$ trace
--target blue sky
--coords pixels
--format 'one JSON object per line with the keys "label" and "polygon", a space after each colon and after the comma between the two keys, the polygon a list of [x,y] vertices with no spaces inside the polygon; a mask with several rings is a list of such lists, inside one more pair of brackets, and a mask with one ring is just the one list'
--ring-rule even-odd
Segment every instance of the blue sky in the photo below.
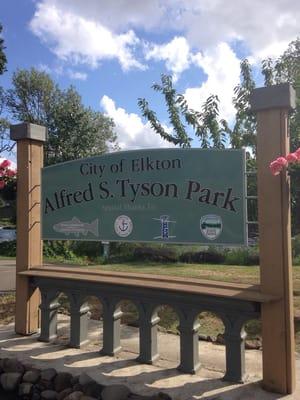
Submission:
{"label": "blue sky", "polygon": [[[220,117],[231,121],[235,115],[232,105],[233,88],[239,81],[239,63],[242,58],[248,57],[256,72],[262,59],[269,56],[276,57],[299,35],[300,2],[293,0],[240,0],[226,0],[110,0],[2,0],[0,7],[0,21],[3,25],[3,33],[8,61],[8,71],[0,77],[0,85],[9,88],[12,73],[18,68],[34,67],[48,72],[62,88],[73,84],[82,96],[84,103],[107,114],[114,119],[120,147],[124,149],[170,146],[151,130],[148,124],[141,118],[137,103],[138,97],[146,97],[164,123],[169,126],[162,97],[151,90],[151,84],[159,81],[161,73],[170,73],[173,77],[177,90],[185,95],[192,108],[201,109],[201,105],[210,94],[217,94],[221,100]],[[257,71],[258,85],[261,78]]]}

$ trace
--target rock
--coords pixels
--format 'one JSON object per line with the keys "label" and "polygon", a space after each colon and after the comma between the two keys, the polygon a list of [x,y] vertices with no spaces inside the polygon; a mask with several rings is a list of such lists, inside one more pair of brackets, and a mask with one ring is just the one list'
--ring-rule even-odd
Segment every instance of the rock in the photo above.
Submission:
{"label": "rock", "polygon": [[83,392],[79,391],[76,391],[70,394],[66,397],[65,398],[64,400],[80,400],[83,395]]}
{"label": "rock", "polygon": [[24,382],[19,385],[18,394],[20,397],[24,398],[31,398],[31,395],[33,391],[33,385],[32,383]]}
{"label": "rock", "polygon": [[33,384],[37,383],[40,378],[41,374],[41,372],[40,371],[36,369],[34,369],[27,371],[23,376],[23,382],[33,383]]}
{"label": "rock", "polygon": [[46,381],[52,381],[55,377],[57,375],[57,371],[53,368],[47,368],[49,369],[42,370],[41,373],[41,380]]}
{"label": "rock", "polygon": [[54,390],[58,392],[58,393],[70,387],[71,387],[71,382],[72,376],[70,373],[66,372],[62,372],[57,374],[54,380]]}
{"label": "rock", "polygon": [[41,392],[41,399],[44,400],[57,400],[57,395],[58,395],[56,391],[50,390],[46,390]]}
{"label": "rock", "polygon": [[97,398],[89,396],[84,395],[80,397],[80,400],[97,400]]}
{"label": "rock", "polygon": [[49,390],[54,390],[54,385],[53,381],[44,380],[40,379],[38,383],[38,384],[40,391]]}
{"label": "rock", "polygon": [[88,374],[84,373],[80,374],[78,381],[81,386],[82,384],[82,386],[93,381],[93,380]]}
{"label": "rock", "polygon": [[158,393],[158,394],[151,397],[151,400],[172,400],[172,399],[168,394],[161,392]]}
{"label": "rock", "polygon": [[35,389],[35,391],[37,391],[41,392],[48,389],[47,386],[48,385],[46,385],[41,381],[40,381],[34,385]]}
{"label": "rock", "polygon": [[29,371],[30,370],[35,369],[32,364],[28,363],[23,363],[23,364],[25,371]]}
{"label": "rock", "polygon": [[131,393],[127,386],[120,384],[116,384],[114,385],[106,386],[102,391],[101,396],[102,400],[126,400],[130,393]]}
{"label": "rock", "polygon": [[220,344],[225,345],[225,342],[224,335],[219,333],[216,338],[216,342]]}
{"label": "rock", "polygon": [[22,363],[15,358],[10,358],[12,359],[6,358],[5,358],[1,360],[1,368],[2,368],[4,372],[17,372],[23,374],[25,371],[25,369]]}
{"label": "rock", "polygon": [[22,378],[22,374],[17,372],[6,372],[8,373],[3,373],[0,378],[0,381],[2,386],[5,391],[14,391],[17,387],[19,383],[20,383]]}
{"label": "rock", "polygon": [[83,389],[82,385],[78,384],[80,383],[75,383],[77,384],[73,385],[73,390],[76,391],[83,391]]}
{"label": "rock", "polygon": [[83,389],[82,390],[85,395],[88,396],[95,397],[93,398],[99,399],[101,398],[101,394],[103,390],[104,387],[96,382],[92,380],[92,381],[83,385]]}
{"label": "rock", "polygon": [[246,340],[245,343],[245,348],[249,350],[259,350],[261,348],[262,344],[260,341],[261,340]]}
{"label": "rock", "polygon": [[67,388],[65,389],[58,394],[57,400],[64,400],[67,396],[73,392],[73,389],[71,388]]}
{"label": "rock", "polygon": [[79,375],[75,376],[72,376],[71,383],[72,387],[73,386],[79,382]]}

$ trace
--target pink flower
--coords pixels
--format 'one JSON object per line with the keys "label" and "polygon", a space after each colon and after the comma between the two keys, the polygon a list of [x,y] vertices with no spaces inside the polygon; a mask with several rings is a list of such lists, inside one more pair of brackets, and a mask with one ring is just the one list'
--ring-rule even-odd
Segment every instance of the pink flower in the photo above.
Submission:
{"label": "pink flower", "polygon": [[300,160],[300,147],[293,153],[297,155],[299,162]]}
{"label": "pink flower", "polygon": [[300,152],[299,154],[299,158],[296,153],[291,153],[287,155],[286,159],[288,162],[289,163],[294,163],[298,162],[300,156]]}
{"label": "pink flower", "polygon": [[271,172],[274,176],[279,175],[279,174],[282,170],[288,163],[286,159],[283,157],[278,157],[277,159],[270,163],[270,168]]}
{"label": "pink flower", "polygon": [[2,168],[6,168],[10,166],[11,164],[12,163],[8,160],[6,159],[1,163],[0,167]]}
{"label": "pink flower", "polygon": [[0,180],[0,190],[4,188],[5,186],[5,182],[2,180]]}
{"label": "pink flower", "polygon": [[14,177],[16,175],[16,171],[15,171],[11,169],[7,169],[6,174],[8,177]]}

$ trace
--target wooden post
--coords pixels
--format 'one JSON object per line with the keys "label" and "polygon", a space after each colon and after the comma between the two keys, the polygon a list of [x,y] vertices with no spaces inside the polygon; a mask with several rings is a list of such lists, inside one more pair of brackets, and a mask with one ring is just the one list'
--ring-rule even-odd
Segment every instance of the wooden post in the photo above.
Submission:
{"label": "wooden post", "polygon": [[263,386],[266,390],[286,394],[292,393],[295,388],[295,358],[293,308],[293,290],[291,250],[290,199],[290,182],[287,172],[283,171],[279,176],[272,176],[269,167],[270,162],[280,156],[286,156],[289,151],[288,113],[295,107],[295,92],[288,83],[256,89],[252,92],[251,101],[252,110],[257,112],[257,142],[259,226],[260,236],[259,244],[260,252],[261,288],[262,293],[278,296],[279,300],[271,303],[263,303],[262,308],[263,365]]}
{"label": "wooden post", "polygon": [[32,290],[29,284],[28,278],[19,276],[18,273],[42,264],[42,249],[40,215],[41,191],[41,169],[43,165],[43,143],[46,139],[46,128],[41,126],[28,123],[19,124],[11,126],[10,131],[11,140],[17,140],[17,166],[18,170],[17,193],[17,247],[16,270],[16,302],[15,329],[16,333],[24,335],[32,334],[38,330],[39,326],[39,311],[40,295],[38,289]]}

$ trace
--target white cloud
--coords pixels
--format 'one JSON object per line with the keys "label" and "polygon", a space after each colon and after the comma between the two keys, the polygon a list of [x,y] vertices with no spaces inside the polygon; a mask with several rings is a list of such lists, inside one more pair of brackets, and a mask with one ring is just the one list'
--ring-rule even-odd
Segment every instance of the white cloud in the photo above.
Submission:
{"label": "white cloud", "polygon": [[87,73],[76,71],[71,70],[73,69],[68,69],[68,76],[72,79],[85,81],[87,78]]}
{"label": "white cloud", "polygon": [[48,74],[52,74],[60,76],[63,75],[64,71],[63,67],[62,65],[58,65],[51,67],[50,66],[46,64],[40,63],[37,67],[38,70],[44,72]]}
{"label": "white cloud", "polygon": [[203,103],[210,95],[215,94],[219,97],[220,103],[220,117],[229,120],[233,118],[235,111],[232,103],[233,89],[239,82],[240,70],[240,61],[230,47],[225,43],[220,43],[216,48],[205,53],[199,53],[193,56],[193,62],[199,66],[207,74],[207,78],[200,87],[188,88],[184,94],[190,107],[196,110],[200,110]]}
{"label": "white cloud", "polygon": [[226,3],[219,0],[142,0],[84,0],[38,0],[35,14],[30,24],[32,31],[50,46],[54,53],[61,59],[76,63],[84,63],[94,67],[105,60],[114,59],[118,60],[124,71],[134,68],[143,69],[147,68],[136,58],[136,50],[142,43],[136,32],[142,35],[144,30],[157,34],[165,32],[174,36],[167,44],[153,44],[148,48],[149,52],[145,57],[149,60],[164,60],[167,68],[176,80],[182,72],[190,66],[189,54],[191,49],[199,51],[212,51],[221,41],[230,44],[237,40],[242,42],[254,62],[270,56],[275,57],[281,54],[289,42],[299,36],[300,2],[295,0],[245,0],[241,1],[227,0]]}
{"label": "white cloud", "polygon": [[145,56],[147,61],[152,59],[158,61],[163,60],[166,62],[166,66],[167,70],[172,72],[174,82],[176,82],[183,71],[189,68],[191,60],[190,48],[187,40],[183,37],[175,37],[168,43],[160,45],[152,44],[146,46],[145,51]]}
{"label": "white cloud", "polygon": [[282,46],[277,46],[278,43],[287,43],[296,38],[299,33],[300,5],[300,1],[290,0],[244,0],[242,1],[230,0],[223,2],[219,0],[195,0],[188,2],[181,0],[179,5],[180,13],[180,18],[172,24],[173,28],[183,31],[190,45],[199,49],[211,49],[221,41],[229,43],[236,40],[243,41],[249,49],[249,53],[256,57],[278,56],[282,51]]}
{"label": "white cloud", "polygon": [[144,123],[138,115],[134,113],[127,113],[125,109],[116,106],[115,102],[108,96],[104,95],[101,100],[100,103],[105,113],[115,121],[115,130],[117,134],[117,139],[121,150],[127,150],[143,148],[162,148],[173,147],[170,143],[164,140],[157,134],[153,131],[149,123]]}
{"label": "white cloud", "polygon": [[79,14],[72,12],[72,7],[68,10],[63,10],[53,2],[45,0],[37,5],[37,8],[33,18],[30,23],[30,27],[33,32],[45,42],[51,46],[52,50],[60,59],[70,61],[75,64],[86,64],[92,67],[97,67],[102,60],[117,59],[123,70],[128,70],[132,68],[144,69],[144,67],[140,62],[136,60],[133,54],[133,49],[139,42],[139,40],[131,29],[121,34],[115,34],[98,22],[92,20],[86,19]]}

